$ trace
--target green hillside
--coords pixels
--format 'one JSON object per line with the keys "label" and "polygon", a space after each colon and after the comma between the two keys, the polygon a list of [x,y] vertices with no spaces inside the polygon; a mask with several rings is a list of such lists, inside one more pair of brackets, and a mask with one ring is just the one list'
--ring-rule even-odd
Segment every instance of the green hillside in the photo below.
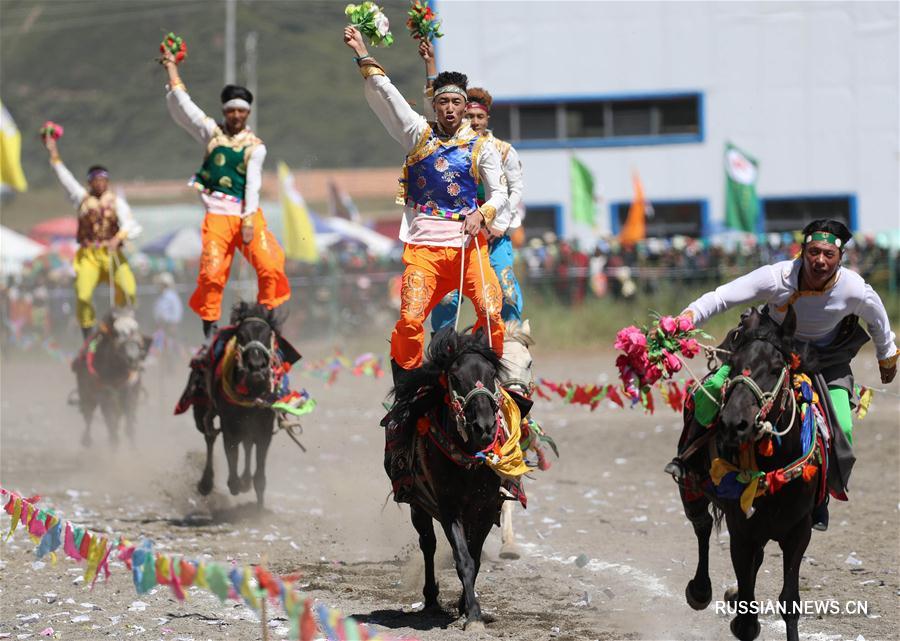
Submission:
{"label": "green hillside", "polygon": [[[199,165],[201,152],[195,142],[171,121],[164,100],[165,73],[155,61],[163,34],[171,30],[186,38],[190,53],[180,72],[193,98],[209,115],[218,116],[224,73],[224,3],[220,0],[0,0],[0,96],[23,133],[23,164],[27,178],[35,188],[53,182],[45,152],[35,132],[47,118],[63,124],[66,131],[60,145],[63,158],[78,177],[94,161],[109,165],[117,179],[186,179]],[[243,83],[244,39],[250,30],[258,33],[257,131],[269,146],[267,170],[274,170],[275,161],[282,158],[295,169],[397,165],[403,154],[367,107],[351,52],[342,42],[345,2],[318,0],[239,0],[237,12],[237,82]],[[389,0],[383,3],[397,42],[389,49],[372,50],[410,101],[420,101],[423,68],[404,26],[407,1]]]}

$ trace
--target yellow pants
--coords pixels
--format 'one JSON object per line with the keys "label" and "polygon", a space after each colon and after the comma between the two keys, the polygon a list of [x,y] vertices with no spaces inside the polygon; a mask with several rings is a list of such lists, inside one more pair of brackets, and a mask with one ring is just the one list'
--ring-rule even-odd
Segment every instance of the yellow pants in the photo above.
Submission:
{"label": "yellow pants", "polygon": [[122,252],[118,250],[113,257],[106,248],[80,247],[77,252],[74,260],[76,304],[76,314],[81,327],[88,328],[95,326],[96,317],[93,301],[94,290],[101,281],[108,281],[111,269],[114,281],[116,306],[122,306],[134,304],[136,297],[136,280]]}

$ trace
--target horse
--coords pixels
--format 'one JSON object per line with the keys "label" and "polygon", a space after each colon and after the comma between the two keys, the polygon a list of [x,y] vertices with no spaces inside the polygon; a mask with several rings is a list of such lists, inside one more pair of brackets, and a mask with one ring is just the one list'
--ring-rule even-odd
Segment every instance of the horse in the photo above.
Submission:
{"label": "horse", "polygon": [[[465,630],[484,629],[482,613],[475,591],[475,584],[480,567],[483,543],[492,527],[499,520],[501,501],[501,480],[497,473],[479,461],[478,454],[489,450],[497,440],[501,426],[499,415],[501,396],[497,380],[505,374],[505,367],[499,356],[493,351],[481,329],[472,334],[458,333],[452,326],[440,330],[431,340],[423,366],[408,372],[393,390],[395,416],[405,416],[412,424],[414,463],[428,484],[427,498],[419,488],[410,499],[412,523],[418,533],[425,566],[424,602],[427,609],[439,608],[438,599],[439,590],[434,573],[434,558],[436,543],[433,520],[439,521],[451,546],[457,571],[463,590],[458,602],[458,614],[466,616]],[[427,435],[419,429],[422,419],[431,420],[432,429],[440,432],[439,438]]]}
{"label": "horse", "polygon": [[[724,345],[731,350],[727,360],[733,374],[724,390],[718,422],[707,430],[694,424],[691,428],[704,435],[704,445],[685,460],[689,478],[708,479],[715,455],[708,450],[715,446],[719,458],[743,468],[754,469],[744,464],[757,447],[761,452],[755,455],[759,471],[771,475],[760,480],[768,491],[754,499],[746,512],[738,501],[719,498],[708,484],[699,496],[681,485],[680,492],[685,514],[691,522],[698,542],[698,562],[694,577],[687,584],[685,593],[688,604],[697,611],[706,608],[712,599],[712,589],[708,571],[709,541],[714,523],[718,528],[723,515],[730,535],[730,552],[738,588],[726,591],[725,599],[735,605],[736,616],[730,623],[731,632],[742,641],[754,640],[760,632],[757,608],[753,608],[756,577],[764,557],[764,547],[770,541],[777,541],[783,553],[783,587],[779,597],[781,613],[786,624],[788,641],[798,641],[799,596],[799,567],[811,536],[812,516],[824,471],[816,452],[822,445],[812,424],[812,449],[804,448],[800,412],[790,380],[793,373],[815,372],[818,368],[814,351],[807,346],[795,344],[796,314],[790,307],[781,325],[754,309],[743,315],[740,326],[730,334]],[[807,476],[806,464],[814,465],[814,474]],[[803,475],[794,465],[802,461]],[[780,444],[775,444],[774,431],[779,434]],[[781,483],[772,483],[782,471]],[[693,416],[686,410],[686,420]]]}
{"label": "horse", "polygon": [[72,364],[72,371],[76,374],[78,405],[85,422],[85,430],[81,441],[83,446],[88,447],[92,445],[91,428],[95,411],[99,407],[109,433],[110,443],[114,448],[118,445],[120,424],[124,421],[126,434],[130,442],[134,445],[137,408],[140,397],[142,367],[152,341],[150,337],[141,334],[139,326],[132,309],[114,308],[105,317],[96,331],[88,337],[81,351]]}
{"label": "horse", "polygon": [[[194,419],[197,428],[204,436],[206,444],[206,461],[198,487],[200,494],[206,496],[213,490],[213,448],[219,432],[221,432],[228,466],[228,487],[232,496],[249,491],[252,485],[256,495],[258,510],[263,508],[266,483],[265,467],[267,454],[275,428],[276,415],[270,404],[278,396],[278,373],[284,371],[283,363],[294,363],[299,357],[290,345],[278,336],[282,322],[274,311],[260,304],[240,302],[232,310],[229,326],[219,331],[212,341],[209,350],[195,358],[185,394],[175,412],[185,411],[184,399],[197,386],[203,399],[192,398]],[[237,470],[240,445],[244,452],[244,468],[240,477]],[[254,447],[256,468],[251,476],[251,457]],[[214,421],[217,416],[221,427],[215,428]],[[206,361],[197,368],[198,361]]]}

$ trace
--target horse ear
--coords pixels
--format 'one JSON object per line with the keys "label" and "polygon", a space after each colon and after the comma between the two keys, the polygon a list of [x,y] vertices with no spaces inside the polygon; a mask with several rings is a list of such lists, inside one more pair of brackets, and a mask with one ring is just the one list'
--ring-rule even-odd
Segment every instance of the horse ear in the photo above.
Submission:
{"label": "horse ear", "polygon": [[781,324],[781,335],[786,338],[791,338],[795,335],[797,323],[796,314],[792,305],[788,305],[788,308],[784,318]]}
{"label": "horse ear", "polygon": [[522,333],[526,336],[531,337],[530,324],[530,322],[528,318],[521,323]]}
{"label": "horse ear", "polygon": [[741,315],[741,326],[744,331],[754,331],[759,327],[761,320],[761,315],[755,307],[751,307]]}

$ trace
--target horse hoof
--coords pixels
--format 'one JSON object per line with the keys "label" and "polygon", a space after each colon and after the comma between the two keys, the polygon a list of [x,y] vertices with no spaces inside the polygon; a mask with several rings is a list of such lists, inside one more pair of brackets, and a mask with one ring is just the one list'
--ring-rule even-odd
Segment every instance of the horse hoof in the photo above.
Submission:
{"label": "horse hoof", "polygon": [[522,557],[518,549],[518,547],[514,544],[505,544],[501,546],[500,554],[499,555],[501,559],[516,560]]}
{"label": "horse hoof", "polygon": [[687,602],[692,609],[700,611],[706,609],[712,600],[712,590],[711,585],[703,592],[698,593],[696,589],[696,585],[694,580],[690,580],[685,589],[685,594]]}
{"label": "horse hoof", "polygon": [[247,492],[252,488],[252,476],[245,479],[241,479],[240,486],[240,490],[242,493]]}
{"label": "horse hoof", "polygon": [[467,621],[464,626],[464,630],[467,632],[481,632],[486,630],[484,622],[480,620],[474,620],[472,621]]}
{"label": "horse hoof", "polygon": [[213,488],[213,479],[204,477],[198,483],[197,487],[198,491],[202,496],[206,496],[210,494]]}
{"label": "horse hoof", "polygon": [[743,630],[739,624],[739,620],[737,617],[730,622],[730,629],[733,635],[741,641],[752,641],[758,637],[760,633],[761,627],[758,621],[753,621],[753,627],[748,631]]}
{"label": "horse hoof", "polygon": [[724,601],[732,605],[736,604],[738,600],[738,589],[735,585],[726,589],[723,598]]}

